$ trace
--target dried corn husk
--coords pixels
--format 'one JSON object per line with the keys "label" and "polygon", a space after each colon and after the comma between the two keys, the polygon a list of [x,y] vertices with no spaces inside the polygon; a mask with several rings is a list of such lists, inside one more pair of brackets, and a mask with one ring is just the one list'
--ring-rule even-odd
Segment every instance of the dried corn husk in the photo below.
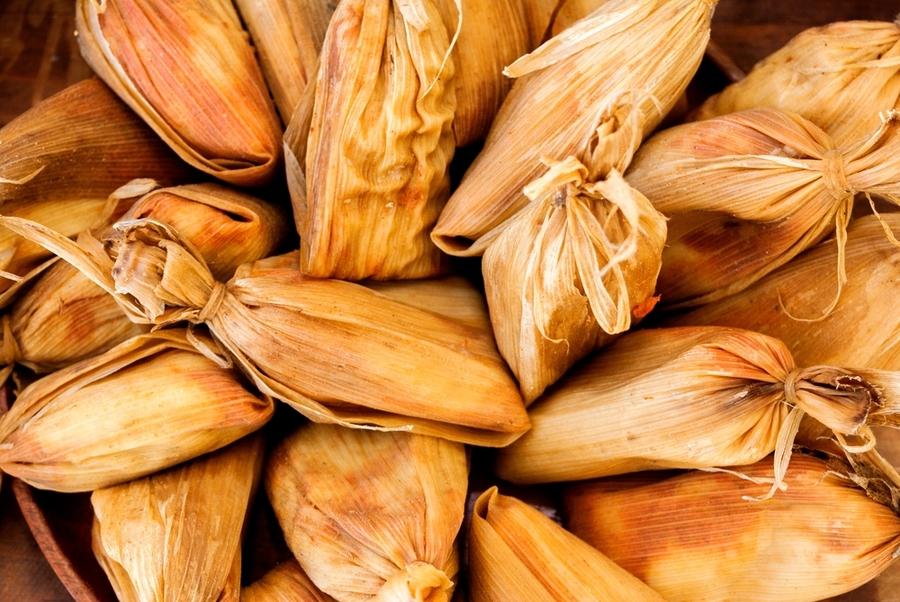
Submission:
{"label": "dried corn husk", "polygon": [[627,333],[564,377],[531,411],[532,430],[497,454],[496,475],[515,484],[579,480],[651,469],[729,466],[757,462],[774,451],[780,475],[789,461],[790,447],[800,420],[806,412],[828,426],[850,451],[868,450],[875,443],[870,425],[900,424],[896,414],[900,405],[900,376],[896,372],[816,366],[799,369],[782,341],[747,330],[710,326],[641,330]]}
{"label": "dried corn husk", "polygon": [[485,289],[498,348],[519,381],[525,403],[530,403],[577,361],[639,320],[655,305],[654,291],[662,250],[666,240],[666,222],[644,196],[628,186],[614,168],[606,179],[593,180],[587,167],[572,157],[551,167],[545,176],[528,186],[526,193],[535,202],[510,221],[484,254],[483,267]]}
{"label": "dried corn husk", "polygon": [[[254,276],[252,267],[241,268],[227,284],[216,283],[200,256],[192,252],[174,231],[160,223],[143,220],[120,224],[109,250],[111,258],[91,256],[74,243],[37,224],[1,217],[0,222],[51,247],[119,300],[133,321],[163,325],[184,321],[208,324],[220,348],[199,347],[211,354],[227,353],[262,391],[288,403],[312,420],[407,430],[488,446],[506,445],[529,428],[527,415],[511,375],[497,352],[490,333],[386,297],[355,283],[307,278],[295,269],[266,269]],[[465,374],[465,386],[460,387],[459,374]]]}
{"label": "dried corn husk", "polygon": [[283,122],[288,123],[307,84],[314,76],[319,54],[330,19],[337,3],[329,0],[235,0],[235,4],[251,36],[255,48],[258,53],[260,66]]}
{"label": "dried corn husk", "polygon": [[[659,291],[666,302],[691,306],[706,303],[739,291],[835,230],[842,247],[856,192],[896,196],[900,189],[900,112],[884,113],[880,129],[846,149],[839,149],[823,131],[798,115],[770,109],[760,109],[670,128],[647,141],[636,155],[626,178],[630,184],[645,194],[659,211],[671,216],[671,229],[660,275]],[[714,216],[695,218],[693,211],[719,212]],[[840,267],[836,300],[845,278]]]}
{"label": "dried corn husk", "polygon": [[367,287],[388,297],[416,307],[446,316],[466,325],[473,327],[493,335],[486,303],[483,294],[468,280],[461,276],[449,276],[445,277],[425,280],[401,281],[374,281],[362,283]]}
{"label": "dried corn husk", "polygon": [[168,330],[136,337],[99,356],[78,363],[36,381],[20,393],[12,410],[0,420],[0,469],[39,488],[66,492],[88,491],[138,478],[219,448],[263,426],[273,413],[273,400],[250,393],[234,370],[226,369],[196,351],[193,345],[206,338],[195,332],[190,338],[184,330]]}
{"label": "dried corn husk", "polygon": [[455,540],[463,519],[468,472],[465,446],[437,438],[406,433],[388,433],[309,423],[288,437],[270,456],[266,469],[265,487],[289,546],[309,577],[322,591],[343,602],[361,600],[443,602],[451,600],[458,563]]}
{"label": "dried corn husk", "polygon": [[92,546],[95,556],[109,578],[120,602],[189,600],[193,602],[240,601],[241,534],[263,465],[264,443],[261,436],[251,436],[220,450],[165,471],[123,484],[95,490],[90,497],[95,514],[92,531]]}
{"label": "dried corn husk", "polygon": [[756,64],[747,77],[708,99],[694,114],[695,119],[707,119],[753,108],[774,108],[798,113],[826,131],[839,147],[854,143],[878,128],[878,112],[900,107],[900,26],[896,23],[872,21],[850,21],[833,23],[803,31],[783,47]]}
{"label": "dried corn husk", "polygon": [[254,583],[242,588],[240,598],[241,602],[333,602],[333,598],[321,592],[309,579],[295,559],[291,559],[279,564]]}
{"label": "dried corn husk", "polygon": [[598,8],[608,0],[525,0],[523,4],[528,28],[531,48],[536,48],[571,25],[576,21],[586,16]]}
{"label": "dried corn husk", "polygon": [[[542,157],[555,163],[580,154],[593,137],[598,137],[596,154],[604,158],[604,165],[619,165],[622,172],[643,135],[652,131],[680,96],[700,62],[709,33],[709,23],[716,0],[614,0],[505,69],[508,75],[518,78],[496,118],[483,148],[444,208],[431,236],[439,248],[456,255],[481,255],[499,226],[531,203],[521,190],[546,171]],[[606,170],[596,169],[600,176],[606,176]]]}
{"label": "dried corn husk", "polygon": [[562,528],[539,511],[515,498],[499,494],[495,486],[482,493],[476,502],[468,537],[470,599],[474,602],[487,601],[551,601],[592,600],[599,601],[644,600],[663,601],[662,597],[642,582],[622,569],[598,551]]}
{"label": "dried corn husk", "polygon": [[[734,473],[694,471],[653,484],[637,485],[617,490],[616,484],[599,481],[573,487],[563,495],[569,529],[659,592],[669,601],[757,600],[808,601],[824,599],[854,589],[876,576],[894,560],[900,547],[900,525],[896,505],[884,505],[890,498],[871,499],[866,492],[877,493],[876,479],[834,458],[827,462],[796,452],[786,477],[788,488],[763,503],[746,500],[766,491],[772,478],[771,459],[737,469],[744,478]],[[896,482],[889,486],[896,493]]]}
{"label": "dried corn husk", "polygon": [[[326,34],[312,107],[309,135],[296,137],[297,144],[288,149],[287,169],[295,220],[301,238],[302,272],[313,277],[331,277],[345,280],[415,278],[430,277],[446,270],[447,262],[428,236],[449,193],[448,165],[455,147],[451,126],[456,107],[454,75],[458,69],[451,55],[455,37],[443,19],[440,3],[436,0],[412,4],[406,2],[343,0],[335,11]],[[292,119],[302,121],[303,102]],[[296,138],[288,134],[288,144]]]}
{"label": "dried corn husk", "polygon": [[95,72],[185,161],[196,168],[232,184],[247,186],[262,186],[272,178],[281,162],[281,127],[252,48],[231,0],[162,2],[139,0],[78,0],[76,8],[77,37],[82,55]]}
{"label": "dried corn husk", "polygon": [[[107,207],[107,197],[116,189],[135,177],[153,177],[168,185],[188,181],[194,172],[173,153],[99,80],[91,79],[80,82],[45,100],[0,129],[0,211],[5,215],[16,215],[39,221],[68,236],[73,236],[83,229],[105,223],[108,218],[119,216],[125,207]],[[8,304],[13,292],[5,293],[15,280],[26,275],[49,257],[45,250],[3,229],[0,233],[0,270],[15,275],[0,277],[0,305]]]}

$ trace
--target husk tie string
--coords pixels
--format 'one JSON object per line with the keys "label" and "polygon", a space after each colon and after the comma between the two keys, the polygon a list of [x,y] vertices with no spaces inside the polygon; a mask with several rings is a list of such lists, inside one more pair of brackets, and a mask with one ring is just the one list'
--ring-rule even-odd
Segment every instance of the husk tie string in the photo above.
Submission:
{"label": "husk tie string", "polygon": [[844,156],[840,150],[830,150],[822,157],[822,176],[825,187],[834,198],[840,201],[848,198],[852,198],[858,191],[851,186],[846,176]]}
{"label": "husk tie string", "polygon": [[220,282],[215,282],[211,291],[209,298],[204,306],[198,314],[196,319],[198,323],[204,323],[217,313],[225,296],[226,288],[224,284]]}

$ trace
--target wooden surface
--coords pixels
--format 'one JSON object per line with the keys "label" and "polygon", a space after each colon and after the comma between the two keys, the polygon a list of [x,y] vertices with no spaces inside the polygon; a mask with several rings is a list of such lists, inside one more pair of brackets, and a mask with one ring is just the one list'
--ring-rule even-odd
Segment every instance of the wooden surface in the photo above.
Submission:
{"label": "wooden surface", "polygon": [[[79,80],[90,76],[90,71],[78,56],[74,35],[74,0],[0,0],[0,126],[46,97]],[[720,0],[713,26],[713,39],[745,70],[749,70],[755,62],[782,45],[802,29],[836,20],[857,19],[893,19],[900,10],[900,1],[876,0],[817,0],[813,2],[788,2],[781,0]],[[13,496],[8,479],[4,479],[0,491],[0,600],[20,602],[71,601],[71,597],[48,566],[27,528]],[[854,602],[900,600],[900,575],[841,597],[841,602]]]}

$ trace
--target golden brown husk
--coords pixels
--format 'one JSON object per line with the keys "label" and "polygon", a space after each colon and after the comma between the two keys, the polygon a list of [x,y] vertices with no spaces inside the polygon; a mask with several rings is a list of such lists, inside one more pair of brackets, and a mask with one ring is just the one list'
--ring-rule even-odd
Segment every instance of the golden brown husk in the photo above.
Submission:
{"label": "golden brown husk", "polygon": [[495,486],[483,493],[475,503],[468,539],[470,598],[473,602],[503,602],[514,600],[521,602],[587,600],[610,602],[622,600],[649,600],[661,602],[663,598],[642,582],[619,567],[597,550],[563,529],[539,511],[515,498],[499,494]]}
{"label": "golden brown husk", "polygon": [[268,183],[281,163],[281,126],[252,48],[231,0],[182,0],[178,2],[150,2],[146,0],[78,0],[76,8],[77,39],[85,62],[185,161],[200,170],[230,183],[243,186],[258,186]]}
{"label": "golden brown husk", "polygon": [[[848,592],[873,578],[892,562],[900,545],[900,521],[895,510],[872,499],[850,479],[857,477],[849,467],[795,453],[786,477],[788,487],[764,502],[749,501],[742,496],[757,497],[770,486],[765,482],[751,482],[731,473],[694,471],[655,483],[626,487],[602,480],[572,487],[564,493],[566,527],[673,602],[731,600],[813,601]],[[771,458],[735,470],[752,479],[772,480]]]}
{"label": "golden brown husk", "polygon": [[[158,222],[138,221],[120,225],[109,251],[114,258],[90,256],[72,242],[38,225],[0,217],[2,223],[53,248],[119,300],[133,321],[165,325],[185,320],[210,326],[219,348],[204,348],[209,354],[227,353],[262,391],[288,403],[313,420],[414,431],[485,446],[504,446],[525,432],[530,425],[514,381],[488,332],[383,296],[363,286],[343,281],[309,279],[292,267],[278,266],[253,274],[253,266],[246,265],[225,285],[216,282],[199,256],[192,253],[176,233]],[[459,387],[459,374],[466,374],[465,387]]]}
{"label": "golden brown husk", "polygon": [[250,393],[235,370],[223,368],[198,352],[193,345],[204,338],[196,332],[190,340],[183,330],[168,330],[136,337],[99,356],[77,363],[34,382],[19,394],[12,410],[0,420],[0,469],[39,488],[67,492],[88,491],[138,478],[219,448],[260,428],[272,416],[273,400]]}
{"label": "golden brown husk", "polygon": [[123,484],[94,491],[91,500],[95,515],[92,532],[92,548],[99,563],[107,574],[120,602],[150,602],[158,600],[189,600],[193,602],[237,602],[241,599],[240,578],[242,531],[263,465],[264,443],[260,436],[251,436],[220,450],[159,473]]}
{"label": "golden brown husk", "polygon": [[293,558],[279,564],[254,583],[242,588],[240,602],[334,602],[333,598],[323,593],[314,585],[303,571],[296,559]]}
{"label": "golden brown husk", "polygon": [[437,438],[406,433],[389,433],[309,423],[288,437],[270,456],[266,469],[265,487],[289,546],[309,577],[322,591],[343,602],[367,600],[441,602],[450,601],[459,564],[455,541],[463,519],[468,473],[465,446]]}
{"label": "golden brown husk", "polygon": [[692,116],[696,119],[707,119],[753,108],[773,108],[796,112],[823,129],[835,139],[837,146],[845,146],[874,131],[879,125],[878,112],[900,107],[900,27],[897,23],[870,21],[837,22],[803,31],[784,46],[755,65],[745,78],[708,99]]}
{"label": "golden brown husk", "polygon": [[454,31],[449,30],[437,0],[413,3],[386,1],[343,0],[336,9],[326,34],[316,86],[308,140],[289,150],[287,165],[288,176],[296,225],[301,238],[301,270],[312,277],[350,280],[424,278],[446,271],[447,262],[428,236],[449,194],[448,165],[456,147],[451,127],[457,104],[454,77],[457,67],[451,55]]}
{"label": "golden brown husk", "polygon": [[[125,208],[107,207],[107,197],[116,189],[136,177],[156,178],[168,185],[188,181],[195,173],[173,153],[97,78],[80,82],[43,101],[0,129],[0,212],[5,215],[16,215],[39,221],[68,236],[73,236],[84,229],[96,226],[121,213]],[[0,269],[23,277],[50,256],[42,249],[4,230],[0,234]],[[7,291],[13,282],[0,277],[0,292]],[[0,296],[0,305],[8,304],[11,293]]]}
{"label": "golden brown husk", "polygon": [[[581,152],[596,131],[614,135],[622,120],[621,108],[629,107],[628,120],[639,130],[631,138],[628,151],[606,160],[614,165],[624,160],[622,171],[643,135],[652,131],[680,96],[700,62],[708,36],[714,0],[617,0],[605,3],[599,10],[507,68],[506,72],[518,78],[499,111],[483,148],[448,202],[431,236],[444,251],[460,255],[482,254],[488,241],[479,239],[530,204],[520,191],[545,171],[543,156],[555,163]],[[602,138],[599,147],[608,143]]]}
{"label": "golden brown husk", "polygon": [[251,36],[253,44],[259,56],[260,67],[276,104],[283,123],[288,123],[299,100],[308,82],[313,79],[326,31],[336,3],[328,0],[235,0],[235,4]]}

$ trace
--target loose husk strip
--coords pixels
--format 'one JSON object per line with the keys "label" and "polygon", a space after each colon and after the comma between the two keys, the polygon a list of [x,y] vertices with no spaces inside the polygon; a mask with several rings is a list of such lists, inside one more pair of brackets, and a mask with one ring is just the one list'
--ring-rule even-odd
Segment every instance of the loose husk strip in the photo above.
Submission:
{"label": "loose husk strip", "polygon": [[241,602],[334,602],[333,598],[321,592],[310,580],[296,560],[292,558],[276,566],[255,582],[242,588],[240,598]]}
{"label": "loose husk strip", "polygon": [[491,487],[475,501],[467,543],[471,602],[502,602],[513,600],[524,602],[586,600],[610,602],[622,600],[642,600],[663,601],[662,597],[594,548],[565,530],[539,511],[515,498],[499,494],[497,487]]}
{"label": "loose husk strip", "polygon": [[455,540],[462,523],[468,482],[468,463],[464,445],[441,439],[408,433],[384,433],[309,422],[291,435],[276,448],[267,462],[265,486],[288,545],[311,580],[324,592],[343,602],[370,600],[382,602],[449,602],[459,564]]}
{"label": "loose husk strip", "polygon": [[768,600],[781,602],[822,600],[852,590],[872,579],[893,562],[900,549],[900,522],[896,506],[870,498],[863,486],[877,488],[885,484],[896,493],[897,484],[882,476],[876,466],[854,468],[834,456],[826,460],[795,452],[785,479],[788,488],[764,502],[748,501],[769,489],[772,475],[772,459],[735,469],[735,473],[694,471],[651,484],[633,485],[606,479],[571,487],[564,494],[565,526],[671,601]]}
{"label": "loose husk strip", "polygon": [[126,483],[93,491],[91,501],[95,514],[92,531],[92,546],[95,556],[107,575],[120,602],[138,602],[158,600],[189,600],[195,602],[237,602],[242,598],[240,586],[242,533],[263,465],[265,441],[259,436],[251,436],[222,449],[165,471]]}
{"label": "loose husk strip", "polygon": [[[117,235],[109,249],[110,257],[92,257],[74,243],[37,224],[1,217],[1,223],[48,246],[117,298],[133,321],[163,326],[181,321],[208,324],[218,346],[197,345],[213,358],[226,353],[262,391],[289,404],[312,420],[356,426],[409,430],[485,446],[505,446],[529,428],[529,421],[514,381],[487,332],[386,297],[355,283],[307,278],[294,269],[270,269],[254,275],[252,266],[245,266],[226,285],[215,281],[199,254],[175,232],[161,223],[144,220],[117,224]],[[465,387],[459,387],[459,374],[466,374]]]}

